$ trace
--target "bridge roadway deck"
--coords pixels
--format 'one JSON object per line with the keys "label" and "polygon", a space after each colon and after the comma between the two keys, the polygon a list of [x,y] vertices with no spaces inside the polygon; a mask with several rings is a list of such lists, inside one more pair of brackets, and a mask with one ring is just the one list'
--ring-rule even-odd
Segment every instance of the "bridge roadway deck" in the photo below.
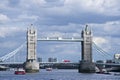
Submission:
{"label": "bridge roadway deck", "polygon": [[[80,63],[68,62],[39,62],[39,64],[78,64]],[[0,65],[5,64],[23,64],[25,62],[0,62]]]}
{"label": "bridge roadway deck", "polygon": [[[76,62],[39,62],[40,66],[41,65],[54,64],[73,64],[78,65],[80,63]],[[101,65],[114,66],[119,66],[120,68],[120,64],[110,63],[94,63],[97,65]],[[9,64],[7,65],[12,64],[23,64],[25,62],[0,62],[0,65],[2,65]]]}
{"label": "bridge roadway deck", "polygon": [[[64,62],[58,63],[60,62],[43,62],[41,63],[42,62],[39,63],[41,68],[44,68],[50,66],[55,67],[59,68],[57,67],[62,68],[77,68],[79,64],[77,63],[69,63],[71,62],[67,63],[69,62],[62,63]],[[13,63],[9,62],[5,62],[7,63],[0,63],[0,65],[8,66],[14,68],[19,67],[23,67],[24,66],[23,62],[13,62],[15,63],[11,62]]]}
{"label": "bridge roadway deck", "polygon": [[120,64],[114,63],[94,63],[97,65],[104,65],[114,67],[120,67]]}

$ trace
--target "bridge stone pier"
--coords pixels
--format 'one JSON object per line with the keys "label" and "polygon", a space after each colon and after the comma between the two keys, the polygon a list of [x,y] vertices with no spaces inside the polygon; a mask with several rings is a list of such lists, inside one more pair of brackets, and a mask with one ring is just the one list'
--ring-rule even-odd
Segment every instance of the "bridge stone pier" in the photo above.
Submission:
{"label": "bridge stone pier", "polygon": [[37,37],[37,31],[35,29],[31,28],[27,30],[27,56],[25,64],[25,71],[30,73],[35,72],[39,72],[39,63],[37,61],[36,55],[36,51]]}
{"label": "bridge stone pier", "polygon": [[95,65],[92,61],[92,35],[91,28],[90,30],[86,24],[86,28],[82,31],[81,36],[83,39],[83,41],[81,41],[82,54],[82,58],[79,65],[79,70],[78,68],[79,72],[84,73],[94,73],[95,71]]}

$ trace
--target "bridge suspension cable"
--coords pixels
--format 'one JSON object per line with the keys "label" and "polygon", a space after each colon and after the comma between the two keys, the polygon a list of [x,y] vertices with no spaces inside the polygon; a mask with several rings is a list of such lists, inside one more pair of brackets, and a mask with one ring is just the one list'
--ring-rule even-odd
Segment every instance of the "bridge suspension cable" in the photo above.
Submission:
{"label": "bridge suspension cable", "polygon": [[102,53],[102,55],[105,59],[105,56],[112,58],[112,55],[108,53],[101,48],[96,45],[94,41],[93,43],[93,47],[95,48],[97,52]]}
{"label": "bridge suspension cable", "polygon": [[0,61],[4,61],[12,57],[13,56],[24,47],[26,42],[25,41],[22,45],[13,51],[1,57],[0,56]]}
{"label": "bridge suspension cable", "polygon": [[97,52],[98,53],[93,55],[98,56],[99,53],[99,59],[101,57],[106,60],[106,58],[108,58],[108,56],[106,56],[106,55],[102,53],[97,49],[93,46],[93,47]]}

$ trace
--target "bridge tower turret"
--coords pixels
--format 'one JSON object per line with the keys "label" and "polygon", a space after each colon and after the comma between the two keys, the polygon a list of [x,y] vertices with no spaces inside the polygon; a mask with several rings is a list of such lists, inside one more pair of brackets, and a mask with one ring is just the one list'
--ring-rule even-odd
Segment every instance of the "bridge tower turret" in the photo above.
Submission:
{"label": "bridge tower turret", "polygon": [[33,28],[31,28],[27,30],[27,55],[25,64],[25,68],[26,72],[38,72],[39,70],[39,63],[37,61],[36,55],[36,51],[37,37],[37,31]]}
{"label": "bridge tower turret", "polygon": [[79,68],[79,72],[88,73],[96,72],[95,71],[95,65],[92,61],[92,32],[90,28],[89,29],[87,24],[85,28],[82,32],[81,35],[81,36],[83,39],[82,43],[81,41],[82,54],[82,58],[80,62]]}

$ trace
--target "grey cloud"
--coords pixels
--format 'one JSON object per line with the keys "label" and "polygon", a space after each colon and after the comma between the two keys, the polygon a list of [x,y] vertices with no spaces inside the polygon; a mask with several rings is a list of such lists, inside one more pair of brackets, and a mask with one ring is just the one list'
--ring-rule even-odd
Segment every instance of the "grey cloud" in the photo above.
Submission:
{"label": "grey cloud", "polygon": [[[53,0],[37,0],[33,1],[23,0],[17,1],[11,0],[13,1],[9,1],[9,3],[10,5],[14,5],[13,3],[17,3],[19,5],[17,6],[8,10],[10,11],[5,11],[9,17],[14,19],[21,15],[21,14],[25,15],[24,14],[37,16],[39,17],[37,21],[31,21],[29,20],[27,21],[23,19],[24,23],[30,21],[30,22],[41,25],[66,25],[70,23],[84,24],[89,23],[103,23],[109,21],[119,20],[119,15],[116,16],[112,15],[104,15],[104,13],[105,13],[109,14],[110,7],[112,8],[117,11],[119,9],[119,6],[115,5],[116,3],[117,5],[117,1],[112,1],[109,3],[107,2],[109,1],[104,1],[107,3],[102,3],[103,0],[100,3],[96,1],[91,1],[91,3],[88,2],[90,6],[90,8],[89,8],[86,3],[83,7],[83,4],[87,2],[86,0],[85,1],[81,0],[82,1],[75,0],[77,1],[69,0],[71,1],[65,0],[61,0],[57,1]],[[104,9],[107,11],[102,14],[95,10],[100,10],[98,9],[92,10],[91,6],[94,2],[100,5],[97,6],[96,4],[96,8],[103,4],[105,5],[100,7],[102,7],[106,6],[109,7]],[[58,6],[54,5],[59,3],[64,5]],[[109,5],[111,6],[108,6],[106,5],[111,3],[112,2],[114,2],[114,4]],[[55,3],[55,4],[51,6],[47,6],[53,3]],[[5,5],[8,7],[10,7],[9,5]],[[114,12],[116,11],[112,11],[111,13]],[[116,9],[117,7],[118,9]],[[94,5],[95,7],[95,4]],[[3,11],[4,13],[4,10]],[[92,11],[89,11],[90,10]]]}

